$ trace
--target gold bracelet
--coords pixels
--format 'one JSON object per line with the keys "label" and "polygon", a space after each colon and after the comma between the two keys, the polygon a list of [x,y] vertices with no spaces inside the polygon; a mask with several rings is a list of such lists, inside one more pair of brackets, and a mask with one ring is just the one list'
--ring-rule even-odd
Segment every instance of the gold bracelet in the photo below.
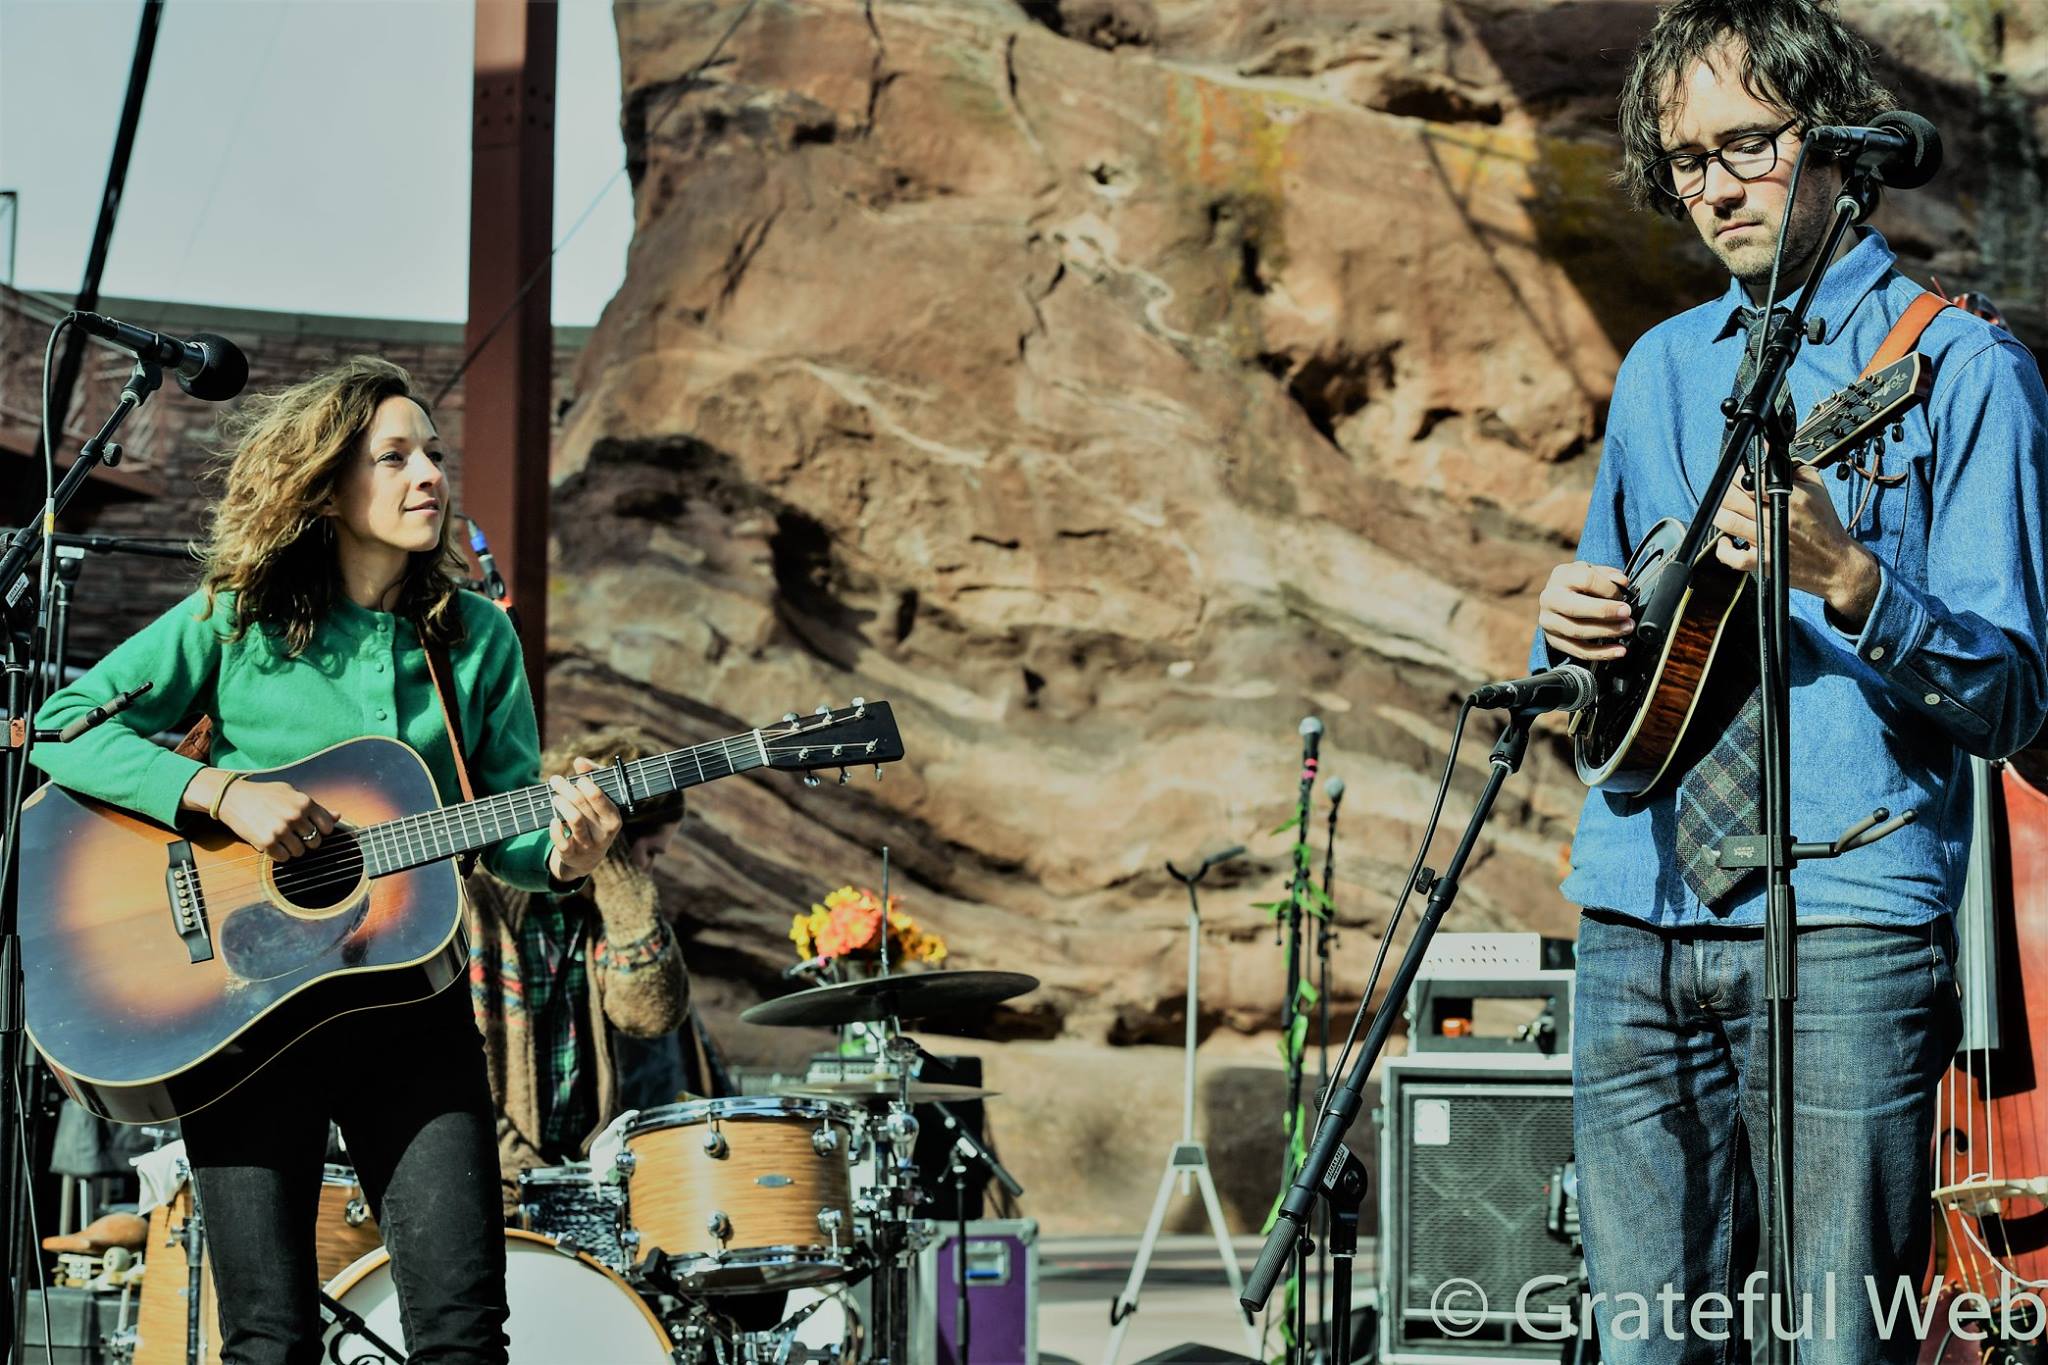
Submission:
{"label": "gold bracelet", "polygon": [[208,809],[208,818],[218,822],[221,806],[228,791],[234,783],[248,774],[243,771],[233,771],[228,774]]}

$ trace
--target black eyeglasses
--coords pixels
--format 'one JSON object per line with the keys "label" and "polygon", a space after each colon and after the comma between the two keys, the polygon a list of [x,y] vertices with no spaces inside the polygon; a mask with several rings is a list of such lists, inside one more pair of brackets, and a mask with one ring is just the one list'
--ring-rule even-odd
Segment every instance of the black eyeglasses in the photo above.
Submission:
{"label": "black eyeglasses", "polygon": [[1650,177],[1657,188],[1681,203],[1697,197],[1704,191],[1709,163],[1717,161],[1736,179],[1747,183],[1771,174],[1778,163],[1778,139],[1800,122],[1794,118],[1771,131],[1745,134],[1732,139],[1717,148],[1702,152],[1679,152],[1660,157],[1650,163]]}

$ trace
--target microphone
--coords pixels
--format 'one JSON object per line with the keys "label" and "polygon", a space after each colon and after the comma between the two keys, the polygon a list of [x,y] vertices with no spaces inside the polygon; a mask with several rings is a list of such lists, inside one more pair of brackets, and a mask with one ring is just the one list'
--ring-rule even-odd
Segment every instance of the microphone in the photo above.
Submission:
{"label": "microphone", "polygon": [[1341,777],[1331,777],[1325,784],[1324,790],[1326,795],[1331,801],[1334,814],[1334,809],[1341,801],[1346,789],[1344,781]]}
{"label": "microphone", "polygon": [[470,527],[470,547],[477,557],[483,576],[482,585],[487,595],[500,604],[507,603],[509,596],[509,589],[489,549],[482,529],[475,519],[463,514]]}
{"label": "microphone", "polygon": [[1312,769],[1317,760],[1320,742],[1325,728],[1319,717],[1309,716],[1300,723],[1298,730],[1304,740],[1304,764]]}
{"label": "microphone", "polygon": [[819,955],[799,962],[781,972],[781,979],[787,980],[822,969],[830,960],[829,956]]}
{"label": "microphone", "polygon": [[1592,703],[1596,697],[1596,685],[1592,673],[1581,665],[1568,663],[1527,677],[1484,685],[1471,694],[1472,705],[1483,708],[1556,710],[1574,712]]}
{"label": "microphone", "polygon": [[246,385],[249,370],[246,355],[232,342],[215,334],[200,333],[188,340],[128,324],[96,313],[80,312],[71,315],[81,329],[145,360],[173,369],[179,387],[192,397],[206,401],[224,401],[238,395]]}
{"label": "microphone", "polygon": [[57,742],[68,743],[112,717],[126,710],[138,699],[153,688],[153,681],[146,681],[134,689],[121,692],[114,698],[94,708],[65,725],[56,735]]}
{"label": "microphone", "polygon": [[1914,189],[1929,183],[1941,167],[1943,158],[1940,134],[1929,120],[1910,111],[1894,110],[1878,115],[1869,126],[1818,126],[1808,130],[1802,139],[1819,153],[1857,162],[1855,169],[1869,171],[1887,186],[1898,189]]}

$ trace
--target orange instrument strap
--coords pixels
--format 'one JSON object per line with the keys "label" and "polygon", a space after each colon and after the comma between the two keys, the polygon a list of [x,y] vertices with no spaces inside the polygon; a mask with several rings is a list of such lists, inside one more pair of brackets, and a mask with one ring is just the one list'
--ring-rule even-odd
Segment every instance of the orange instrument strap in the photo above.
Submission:
{"label": "orange instrument strap", "polygon": [[1902,358],[1911,351],[1926,327],[1940,311],[1955,305],[1949,300],[1931,292],[1923,292],[1913,301],[1895,324],[1859,377],[1867,377]]}

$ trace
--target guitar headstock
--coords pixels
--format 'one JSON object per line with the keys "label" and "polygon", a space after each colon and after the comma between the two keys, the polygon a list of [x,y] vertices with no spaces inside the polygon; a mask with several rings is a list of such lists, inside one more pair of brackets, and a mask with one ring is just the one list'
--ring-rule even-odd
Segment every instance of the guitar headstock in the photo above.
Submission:
{"label": "guitar headstock", "polygon": [[1794,462],[1822,468],[1916,402],[1925,398],[1932,385],[1931,369],[1924,355],[1914,352],[1826,398],[1801,425],[1791,442],[1790,453]]}
{"label": "guitar headstock", "polygon": [[[854,698],[849,706],[837,710],[822,705],[809,717],[789,713],[778,723],[760,728],[770,767],[809,774],[821,769],[842,768],[841,782],[845,782],[845,768],[894,762],[904,758],[904,748],[889,704]],[[806,783],[816,786],[817,778],[806,776]]]}

